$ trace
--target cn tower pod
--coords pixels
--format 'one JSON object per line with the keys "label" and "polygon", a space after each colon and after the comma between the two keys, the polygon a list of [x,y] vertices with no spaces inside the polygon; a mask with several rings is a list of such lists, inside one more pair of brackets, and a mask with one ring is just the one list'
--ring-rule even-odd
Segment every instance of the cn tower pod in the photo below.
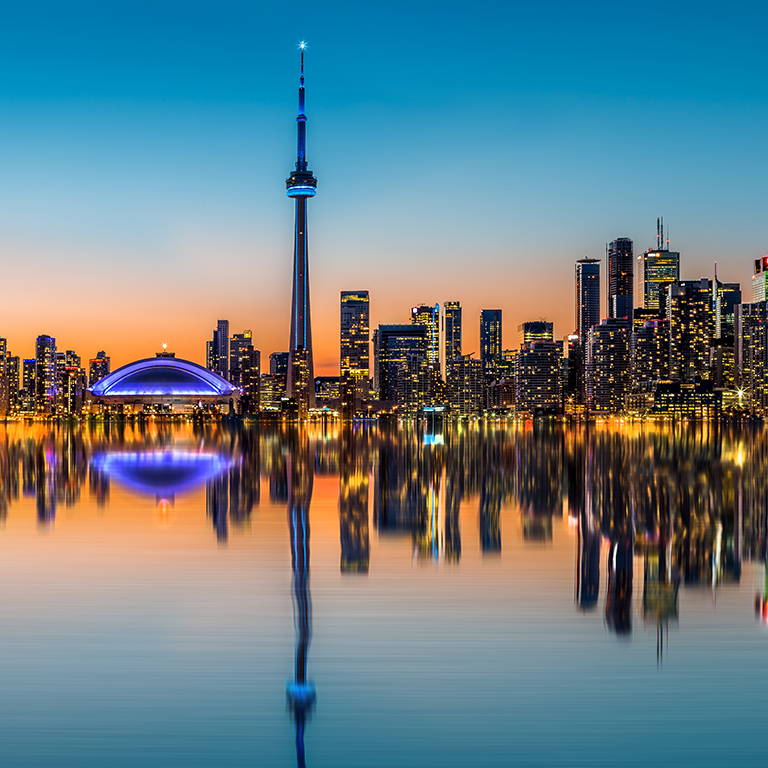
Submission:
{"label": "cn tower pod", "polygon": [[287,196],[292,198],[297,197],[313,197],[316,193],[317,180],[309,170],[294,170],[286,181]]}

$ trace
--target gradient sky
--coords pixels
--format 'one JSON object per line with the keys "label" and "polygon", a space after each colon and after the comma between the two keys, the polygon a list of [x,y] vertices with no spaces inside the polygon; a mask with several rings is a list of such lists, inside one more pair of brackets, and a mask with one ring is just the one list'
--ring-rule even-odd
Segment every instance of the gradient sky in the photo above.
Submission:
{"label": "gradient sky", "polygon": [[580,257],[603,257],[606,242],[621,235],[633,238],[636,252],[655,244],[656,216],[664,215],[686,279],[710,276],[716,260],[720,278],[740,281],[749,301],[751,260],[768,251],[765,210],[767,90],[764,44],[768,8],[754,3],[472,3],[391,2],[385,6],[344,2],[286,4],[183,2],[21,4],[5,9],[0,30],[0,247],[3,269],[0,332],[15,355],[32,356],[35,336],[45,332],[86,358],[105,348],[116,366],[154,353],[164,340],[180,356],[201,362],[217,318],[227,318],[234,333],[250,327],[263,356],[287,348],[294,213],[283,184],[295,161],[298,40],[307,39],[308,160],[319,181],[317,198],[309,202],[310,266],[316,373],[338,372],[339,290],[369,288],[373,324],[405,321],[411,304],[459,299],[464,306],[465,352],[478,352],[480,308],[503,308],[505,347],[515,346],[517,323],[546,316],[560,337],[573,329],[573,262]]}

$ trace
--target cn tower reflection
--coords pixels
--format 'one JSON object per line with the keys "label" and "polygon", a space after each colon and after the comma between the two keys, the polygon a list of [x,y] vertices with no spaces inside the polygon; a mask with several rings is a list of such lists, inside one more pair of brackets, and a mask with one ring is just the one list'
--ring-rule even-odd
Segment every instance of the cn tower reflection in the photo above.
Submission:
{"label": "cn tower reflection", "polygon": [[306,765],[304,750],[304,728],[315,702],[315,687],[307,678],[308,653],[311,637],[311,601],[309,589],[310,534],[309,513],[314,477],[314,457],[310,447],[307,431],[301,428],[291,433],[292,446],[287,458],[288,500],[288,512],[293,574],[293,603],[296,638],[296,656],[294,680],[287,683],[288,702],[296,724],[296,741],[297,765],[301,768]]}

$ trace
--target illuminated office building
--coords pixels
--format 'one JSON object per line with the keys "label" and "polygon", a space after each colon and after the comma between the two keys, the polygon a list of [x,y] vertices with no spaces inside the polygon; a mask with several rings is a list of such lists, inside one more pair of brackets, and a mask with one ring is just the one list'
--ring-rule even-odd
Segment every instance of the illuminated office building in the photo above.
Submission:
{"label": "illuminated office building", "polygon": [[600,259],[585,258],[576,262],[575,271],[575,289],[576,333],[581,344],[585,340],[588,329],[600,321]]}
{"label": "illuminated office building", "polygon": [[445,373],[447,380],[447,373],[452,361],[461,356],[462,350],[462,310],[459,301],[444,302],[442,318],[442,369]]}
{"label": "illuminated office building", "polygon": [[11,355],[9,352],[6,357],[5,374],[8,378],[9,384],[9,397],[11,410],[17,410],[19,405],[20,375],[20,357]]}
{"label": "illuminated office building", "polygon": [[270,367],[269,373],[273,376],[287,378],[289,359],[289,353],[285,352],[278,353],[271,353],[269,357]]}
{"label": "illuminated office building", "polygon": [[561,408],[561,384],[562,350],[561,345],[550,340],[539,340],[522,344],[517,361],[517,389],[516,410],[533,414],[538,411],[555,412]]}
{"label": "illuminated office building", "polygon": [[649,250],[637,256],[637,278],[638,300],[642,299],[644,309],[652,311],[658,316],[660,309],[660,292],[669,284],[680,280],[680,253],[667,250]]}
{"label": "illuminated office building", "polygon": [[379,399],[393,404],[410,412],[414,412],[420,409],[426,397],[428,384],[426,348],[427,342],[427,328],[422,325],[380,325],[378,329],[377,352],[377,361],[379,385]]}
{"label": "illuminated office building", "polygon": [[[297,120],[297,160],[294,168],[286,182],[287,195],[295,200],[295,230],[289,349],[288,377],[286,391],[290,396],[297,391],[292,377],[299,372],[307,382],[314,382],[313,348],[312,344],[307,223],[307,200],[316,194],[317,180],[308,168],[306,156],[306,127],[304,73],[304,49],[302,45],[299,91],[299,104]],[[307,387],[308,407],[314,407],[314,388]],[[294,362],[298,350],[304,350],[297,355],[301,358],[299,365]]]}
{"label": "illuminated office building", "polygon": [[586,403],[588,410],[607,414],[618,413],[624,410],[624,400],[629,388],[629,324],[626,319],[606,318],[588,331],[585,353]]}
{"label": "illuminated office building", "polygon": [[105,376],[110,373],[111,367],[111,361],[104,351],[99,351],[95,358],[89,360],[89,386],[92,386]]}
{"label": "illuminated office building", "polygon": [[671,379],[687,382],[696,377],[707,379],[711,378],[710,356],[714,329],[714,315],[712,297],[712,281],[706,278],[699,280],[686,280],[670,285],[667,290],[667,315],[670,322],[670,352],[669,375]]}
{"label": "illuminated office building", "polygon": [[289,354],[290,358],[289,379],[292,388],[286,393],[296,402],[299,418],[304,420],[307,416],[309,409],[314,406],[315,401],[314,380],[311,376],[309,351],[301,347],[297,347]]}
{"label": "illuminated office building", "polygon": [[359,397],[367,395],[370,376],[370,312],[369,291],[342,291],[340,295],[340,375],[342,379],[350,378]]}
{"label": "illuminated office building", "polygon": [[501,361],[502,343],[502,309],[483,309],[480,315],[480,358],[482,363],[484,379],[489,382],[499,378],[499,369]]}
{"label": "illuminated office building", "polygon": [[633,241],[628,238],[617,238],[608,245],[606,254],[607,262],[607,273],[606,277],[608,318],[625,318],[632,322],[634,303],[633,278]]}
{"label": "illuminated office building", "polygon": [[259,412],[261,391],[260,351],[252,346],[239,349],[238,355],[239,375],[239,385],[241,392],[240,407],[243,415],[252,415]]}
{"label": "illuminated office building", "polygon": [[216,334],[215,332],[217,365],[216,370],[221,377],[228,381],[229,377],[229,320],[218,320]]}
{"label": "illuminated office building", "polygon": [[422,325],[426,328],[427,332],[426,338],[427,360],[430,365],[435,365],[439,364],[440,353],[439,344],[439,303],[433,306],[427,305],[419,305],[411,308],[411,323],[415,325]]}
{"label": "illuminated office building", "polygon": [[524,344],[528,344],[535,341],[554,341],[554,334],[553,323],[545,321],[531,321],[518,324],[518,345],[522,347]]}
{"label": "illuminated office building", "polygon": [[724,283],[717,278],[717,273],[715,268],[714,289],[715,293],[714,324],[714,337],[712,353],[713,374],[716,386],[734,388],[736,379],[735,350],[735,309],[742,301],[740,283]]}
{"label": "illuminated office building", "polygon": [[37,393],[36,383],[37,361],[35,358],[23,359],[22,376],[23,389],[20,393],[20,404],[21,410],[27,413],[33,413],[36,411]]}
{"label": "illuminated office building", "polygon": [[42,335],[36,338],[36,354],[35,381],[36,409],[39,414],[51,414],[55,412],[56,400],[57,364],[56,342],[54,338],[46,335]]}
{"label": "illuminated office building", "polygon": [[8,350],[7,349],[7,339],[0,337],[0,375],[4,374],[5,372],[6,359]]}

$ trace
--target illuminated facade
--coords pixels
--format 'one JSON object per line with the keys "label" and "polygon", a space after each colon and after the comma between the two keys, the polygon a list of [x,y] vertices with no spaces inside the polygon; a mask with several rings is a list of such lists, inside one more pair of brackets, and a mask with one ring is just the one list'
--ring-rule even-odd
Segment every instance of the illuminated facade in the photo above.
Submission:
{"label": "illuminated facade", "polygon": [[752,278],[752,304],[768,299],[768,256],[764,256],[760,259],[754,260],[754,266]]}
{"label": "illuminated facade", "polygon": [[585,340],[588,329],[600,321],[600,259],[585,258],[576,262],[575,271],[575,309],[576,313],[575,320],[576,334],[582,344]]}
{"label": "illuminated facade", "polygon": [[756,415],[765,415],[768,402],[768,302],[762,301],[737,305],[735,309],[735,341],[736,363],[738,378],[738,386],[743,392],[749,403],[750,412]]}
{"label": "illuminated facade", "polygon": [[97,353],[96,357],[89,361],[89,370],[88,385],[92,387],[101,379],[111,372],[111,360],[103,350]]}
{"label": "illuminated facade", "polygon": [[473,359],[470,355],[460,356],[454,360],[447,376],[447,382],[449,402],[453,412],[459,415],[468,416],[481,413],[483,409],[484,380],[482,362],[477,359]]}
{"label": "illuminated facade", "polygon": [[[289,343],[289,357],[286,392],[291,396],[295,396],[296,388],[293,375],[300,373],[307,382],[314,382],[313,349],[312,344],[307,227],[307,200],[316,194],[317,180],[308,168],[306,156],[306,127],[304,73],[304,50],[302,46],[297,127],[297,160],[294,168],[286,182],[287,195],[295,200],[295,222],[294,255]],[[307,392],[308,407],[314,407],[314,389],[300,384],[299,390]],[[296,361],[297,354],[300,360]]]}
{"label": "illuminated facade", "polygon": [[528,344],[535,341],[554,341],[554,332],[553,323],[545,321],[528,321],[518,325],[518,345],[522,347],[524,344]]}
{"label": "illuminated facade", "polygon": [[683,281],[670,285],[667,290],[667,315],[670,322],[670,351],[669,374],[670,378],[681,381],[693,381],[694,377],[705,379],[711,378],[710,351],[712,345],[714,326],[714,315],[712,297],[712,281],[706,278],[699,280]]}
{"label": "illuminated facade", "polygon": [[370,376],[370,307],[368,291],[342,291],[340,295],[340,377],[350,378],[359,396],[367,395]]}
{"label": "illuminated facade", "polygon": [[426,398],[428,386],[428,375],[426,351],[427,339],[427,328],[422,325],[380,325],[378,329],[377,348],[377,361],[379,385],[379,399],[396,405],[410,412],[418,411],[423,405]]}
{"label": "illuminated facade", "polygon": [[36,338],[35,397],[35,404],[37,413],[42,415],[53,414],[56,408],[56,382],[57,378],[56,363],[56,339],[46,335],[42,335]]}
{"label": "illuminated facade", "polygon": [[480,316],[480,357],[482,364],[485,381],[491,381],[499,378],[499,367],[501,362],[502,342],[502,309],[483,309]]}
{"label": "illuminated facade", "polygon": [[299,419],[305,419],[308,415],[309,408],[314,407],[315,400],[314,379],[311,375],[309,351],[301,347],[296,347],[290,354],[289,381],[292,387],[288,393],[295,402],[298,410]]}
{"label": "illuminated facade", "polygon": [[440,351],[439,346],[439,303],[433,306],[427,305],[420,305],[411,308],[411,323],[415,325],[423,325],[426,329],[427,333],[426,338],[426,348],[427,360],[430,365],[435,365],[439,364]]}
{"label": "illuminated facade", "polygon": [[714,287],[714,337],[712,355],[713,374],[716,386],[734,388],[736,380],[735,347],[735,310],[742,300],[740,283],[724,283],[719,280],[715,270]]}
{"label": "illuminated facade", "polygon": [[460,302],[456,301],[444,302],[442,320],[442,369],[447,377],[449,368],[453,361],[462,355],[462,311]]}
{"label": "illuminated facade", "polygon": [[561,388],[562,346],[550,340],[540,340],[523,344],[518,355],[516,380],[517,386],[516,410],[533,414],[538,411],[554,412],[560,410],[562,393]]}
{"label": "illuminated facade", "polygon": [[217,374],[189,361],[177,359],[168,353],[153,358],[140,360],[118,368],[89,388],[86,397],[86,402],[95,411],[115,409],[124,412],[158,411],[186,413],[203,406],[226,412],[239,401],[239,391]]}
{"label": "illuminated facade", "polygon": [[631,363],[632,381],[636,382],[667,379],[669,375],[670,325],[669,319],[645,321],[643,325],[631,338]]}
{"label": "illuminated facade", "polygon": [[624,402],[629,386],[629,325],[627,319],[607,318],[589,330],[585,353],[586,391],[586,404],[589,410],[600,413],[620,413],[624,408]]}
{"label": "illuminated facade", "polygon": [[658,315],[660,311],[660,292],[669,284],[680,280],[680,252],[665,250],[649,250],[637,256],[637,286],[638,300],[642,300],[644,309],[652,311]]}
{"label": "illuminated facade", "polygon": [[633,275],[633,241],[628,238],[618,238],[609,244],[607,248],[607,305],[609,318],[627,318],[631,324],[634,306]]}
{"label": "illuminated facade", "polygon": [[228,380],[237,387],[243,387],[243,379],[244,357],[253,351],[253,340],[251,330],[246,330],[240,334],[233,334],[229,341],[229,345]]}

